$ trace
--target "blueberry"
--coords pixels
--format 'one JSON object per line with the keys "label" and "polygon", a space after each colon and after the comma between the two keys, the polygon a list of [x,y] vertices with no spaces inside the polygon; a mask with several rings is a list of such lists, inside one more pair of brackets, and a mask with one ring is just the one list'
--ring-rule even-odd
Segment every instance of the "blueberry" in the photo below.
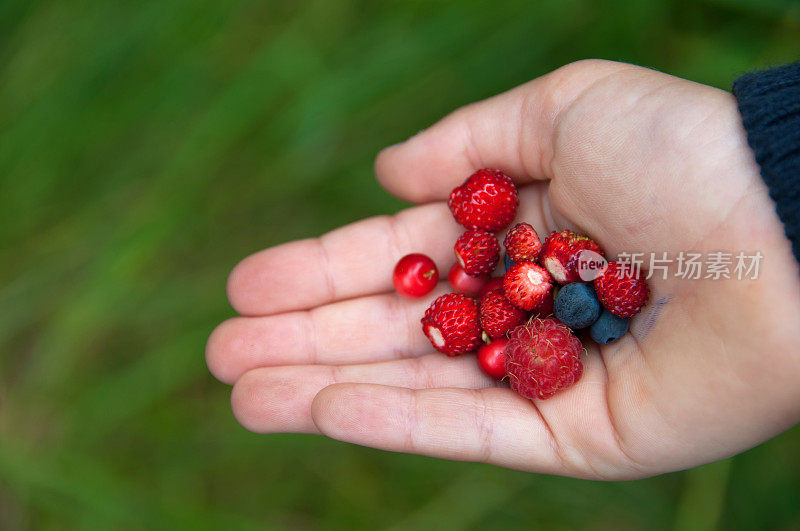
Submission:
{"label": "blueberry", "polygon": [[610,344],[617,341],[628,331],[630,319],[616,316],[604,309],[600,317],[590,328],[590,334],[593,340],[602,345]]}
{"label": "blueberry", "polygon": [[514,263],[509,257],[507,254],[504,254],[504,259],[505,271],[507,272],[514,264]]}
{"label": "blueberry", "polygon": [[559,320],[571,328],[578,329],[589,327],[597,320],[601,313],[602,307],[591,284],[576,282],[564,285],[559,291],[555,298],[554,313]]}

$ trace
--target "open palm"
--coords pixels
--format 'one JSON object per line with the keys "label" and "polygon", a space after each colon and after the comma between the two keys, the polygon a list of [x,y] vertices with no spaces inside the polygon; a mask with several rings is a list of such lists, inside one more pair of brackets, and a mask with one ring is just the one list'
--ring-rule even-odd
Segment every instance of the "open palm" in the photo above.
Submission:
{"label": "open palm", "polygon": [[[460,109],[424,132],[381,153],[376,164],[377,176],[390,193],[423,204],[395,215],[360,221],[319,238],[289,243],[257,253],[236,266],[227,288],[232,305],[242,316],[221,323],[209,340],[206,359],[215,377],[233,385],[232,404],[237,419],[252,431],[317,433],[363,445],[453,459],[482,461],[529,471],[605,479],[640,477],[690,467],[743,451],[790,427],[800,419],[800,339],[800,280],[794,258],[745,139],[733,97],[728,93],[632,65],[582,60],[494,98]],[[590,234],[612,257],[619,253],[742,252],[763,254],[758,280],[651,278],[651,300],[622,341],[604,348],[590,347],[584,358],[585,374],[576,386],[545,401],[528,401],[483,375],[470,354],[453,359],[434,352],[418,321],[432,298],[446,291],[445,284],[424,300],[408,301],[391,292],[393,263],[408,252],[428,253],[445,272],[453,262],[452,245],[461,231],[444,203],[451,189],[481,167],[503,168],[520,186],[520,220],[530,222],[541,235],[566,227]]]}

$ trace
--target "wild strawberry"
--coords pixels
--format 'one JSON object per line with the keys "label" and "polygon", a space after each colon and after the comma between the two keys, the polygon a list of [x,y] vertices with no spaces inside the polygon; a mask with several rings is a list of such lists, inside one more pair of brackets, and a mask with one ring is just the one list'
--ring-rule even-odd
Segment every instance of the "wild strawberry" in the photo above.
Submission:
{"label": "wild strawberry", "polygon": [[454,249],[459,264],[463,267],[467,274],[474,276],[486,275],[492,272],[496,266],[499,259],[500,248],[495,236],[489,232],[481,230],[468,230],[461,235],[456,242]]}
{"label": "wild strawberry", "polygon": [[519,223],[509,230],[505,237],[503,244],[506,249],[506,254],[511,261],[516,262],[528,261],[535,262],[538,260],[542,248],[542,244],[537,233],[533,227],[527,223]]}
{"label": "wild strawberry", "polygon": [[460,186],[453,190],[448,201],[448,205],[456,220],[468,229],[481,229],[494,232],[502,230],[510,224],[515,217],[519,201],[516,187],[510,178],[498,170],[482,169],[474,173]]}
{"label": "wild strawberry", "polygon": [[525,325],[520,326],[512,331],[505,350],[506,358],[505,367],[512,388],[523,397],[530,399],[547,399],[559,391],[569,388],[579,380],[583,371],[583,366],[580,360],[582,345],[579,339],[571,332],[567,326],[552,318],[533,318]]}
{"label": "wild strawberry", "polygon": [[609,261],[605,272],[594,280],[594,286],[597,297],[605,308],[611,313],[619,317],[631,317],[640,311],[648,299],[649,289],[641,271],[628,263],[622,263],[615,261]]}
{"label": "wild strawberry", "polygon": [[421,320],[423,331],[437,350],[451,356],[476,350],[481,343],[481,332],[479,322],[478,307],[476,301],[462,294],[450,293],[441,296],[434,300]]}
{"label": "wild strawberry", "polygon": [[504,293],[508,300],[519,308],[530,311],[543,303],[551,293],[553,286],[552,279],[547,271],[533,262],[522,262],[513,265],[504,276]]}
{"label": "wild strawberry", "polygon": [[575,233],[568,230],[554,232],[545,240],[540,257],[540,262],[548,271],[556,282],[564,284],[581,280],[578,269],[580,253],[585,250],[589,250],[604,256],[604,252],[595,242],[584,235]]}
{"label": "wild strawberry", "polygon": [[528,316],[527,312],[517,307],[506,299],[502,288],[498,288],[488,293],[480,299],[479,308],[480,323],[483,330],[493,339],[505,337],[508,332],[514,328],[525,322]]}

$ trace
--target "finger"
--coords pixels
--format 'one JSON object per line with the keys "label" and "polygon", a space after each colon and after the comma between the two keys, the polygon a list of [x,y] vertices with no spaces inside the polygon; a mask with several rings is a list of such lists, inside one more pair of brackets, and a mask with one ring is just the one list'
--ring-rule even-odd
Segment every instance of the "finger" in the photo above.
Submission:
{"label": "finger", "polygon": [[[445,280],[449,269],[455,261],[453,250],[454,242],[464,229],[456,223],[446,205],[440,203],[407,209],[392,217],[377,217],[354,223],[317,238],[293,242],[268,249],[250,256],[237,265],[228,280],[228,296],[235,310],[244,316],[258,316],[311,308],[346,299],[388,292],[393,289],[391,277],[396,262],[405,254],[417,252],[429,255],[439,267],[440,278]],[[542,182],[520,188],[520,209],[516,220],[531,223],[543,238],[555,227],[546,205],[546,185]],[[502,232],[498,237],[502,242]]]}
{"label": "finger", "polygon": [[236,382],[231,397],[233,412],[238,421],[249,430],[262,433],[292,432],[297,433],[319,433],[311,417],[311,404],[318,392],[330,385],[343,382],[365,382],[416,388],[449,387],[477,388],[495,385],[495,381],[482,374],[476,364],[474,356],[466,355],[455,358],[449,358],[441,354],[431,354],[416,358],[361,365],[329,366],[320,365],[306,366],[292,366],[256,369],[245,374]]}
{"label": "finger", "polygon": [[574,63],[497,96],[459,109],[428,129],[404,142],[381,151],[376,160],[375,169],[379,181],[388,191],[401,198],[415,202],[425,202],[445,199],[453,188],[479,168],[501,168],[518,182],[534,179],[552,178],[550,167],[559,114],[573,102],[579,94],[599,78],[620,69],[636,67],[619,63],[592,60]]}
{"label": "finger", "polygon": [[546,400],[528,401],[510,390],[501,388],[455,389],[422,388],[416,390],[362,383],[333,385],[321,391],[312,404],[312,418],[320,432],[335,439],[381,449],[458,460],[486,462],[506,467],[544,473],[606,479],[642,476],[637,464],[632,464],[623,450],[608,410],[606,375],[602,361],[596,352],[585,356],[585,373],[577,385]]}
{"label": "finger", "polygon": [[429,255],[440,269],[440,276],[448,274],[441,266],[453,264],[453,243],[463,229],[454,221],[446,205],[440,203],[405,210],[393,216],[375,217],[354,223],[328,233],[322,237],[297,241],[270,248],[247,257],[234,268],[228,280],[228,297],[235,310],[242,315],[266,315],[281,312],[306,309],[344,299],[390,291],[392,287],[392,271],[397,261],[407,253],[417,252]]}
{"label": "finger", "polygon": [[320,392],[312,406],[313,418],[320,432],[335,439],[391,451],[420,454],[447,459],[484,462],[515,468],[524,463],[539,472],[564,474],[563,463],[553,435],[532,402],[521,397],[509,389],[499,388],[479,389],[427,389],[417,390],[369,384],[344,384],[329,387]]}
{"label": "finger", "polygon": [[[435,297],[450,289],[445,279],[430,295],[412,301],[393,293],[367,296],[333,303],[308,310],[256,317],[237,317],[224,322],[213,331],[206,347],[206,361],[212,373],[223,382],[231,384],[244,373],[255,368],[280,365],[365,363],[420,355],[430,351],[430,344],[421,331],[420,321],[425,309]],[[538,199],[545,193],[543,182],[521,188],[522,206],[518,219],[531,223],[543,237],[552,229]],[[452,254],[439,265],[448,265],[441,270],[443,278],[454,259]]]}
{"label": "finger", "polygon": [[393,293],[358,298],[323,306],[307,311],[292,312],[262,317],[238,317],[227,320],[216,328],[209,339],[206,349],[206,361],[213,375],[224,383],[232,384],[245,372],[262,367],[286,365],[367,363],[422,355],[431,351],[431,343],[421,331],[420,319],[433,299],[448,290],[445,283],[441,283],[430,295],[419,299],[410,300]]}

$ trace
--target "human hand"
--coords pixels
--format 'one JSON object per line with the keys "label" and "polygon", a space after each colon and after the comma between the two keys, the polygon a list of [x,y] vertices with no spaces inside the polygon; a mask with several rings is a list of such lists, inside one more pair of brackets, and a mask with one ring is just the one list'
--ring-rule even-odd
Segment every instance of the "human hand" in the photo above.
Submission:
{"label": "human hand", "polygon": [[[631,65],[582,60],[491,99],[462,108],[408,141],[384,150],[375,162],[378,179],[390,192],[423,206],[349,225],[319,238],[283,244],[248,257],[232,271],[227,290],[233,307],[242,315],[222,323],[209,338],[206,361],[216,378],[233,385],[232,404],[236,419],[252,431],[320,433],[337,439],[388,450],[491,463],[521,470],[599,479],[628,479],[691,467],[741,452],[787,429],[800,420],[800,279],[797,265],[747,144],[733,96],[723,91]],[[483,375],[471,354],[452,359],[434,352],[418,322],[431,299],[446,291],[444,284],[424,300],[410,301],[392,293],[391,272],[397,259],[410,252],[428,253],[444,271],[453,263],[452,246],[460,231],[445,203],[450,191],[476,169],[501,168],[521,186],[518,220],[530,222],[543,237],[555,229],[572,228],[589,234],[613,257],[619,253],[759,251],[764,255],[758,280],[692,280],[652,277],[650,302],[622,340],[606,347],[587,346],[584,375],[575,386],[545,401],[528,401]]]}

